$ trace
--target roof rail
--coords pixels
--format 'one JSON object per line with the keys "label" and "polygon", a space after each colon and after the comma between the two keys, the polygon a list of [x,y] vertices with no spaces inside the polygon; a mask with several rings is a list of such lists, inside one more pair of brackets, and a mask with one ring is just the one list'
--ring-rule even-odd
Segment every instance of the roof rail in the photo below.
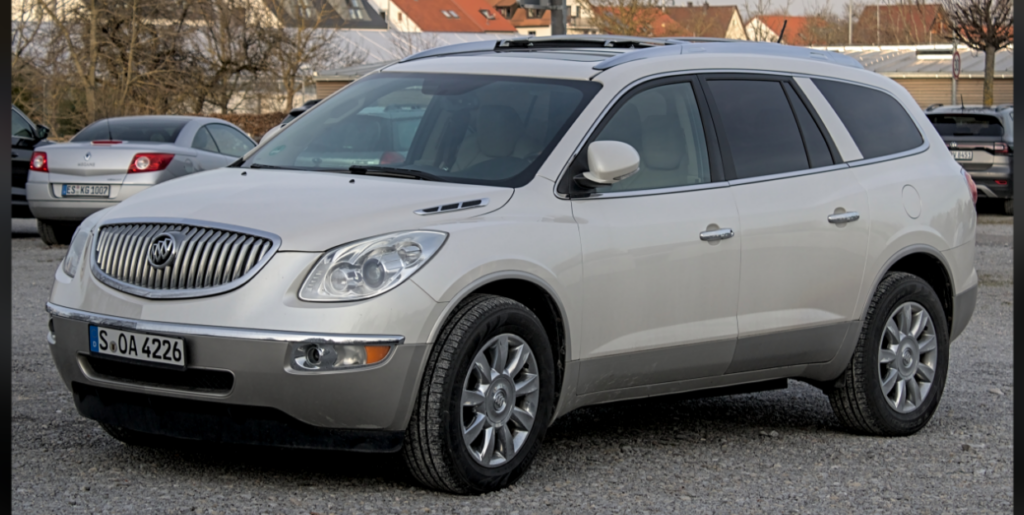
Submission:
{"label": "roof rail", "polygon": [[639,49],[635,51],[621,54],[609,58],[594,66],[594,70],[606,70],[625,63],[638,60],[666,56],[699,53],[711,53],[734,54],[739,53],[772,56],[789,57],[818,60],[855,68],[863,69],[863,65],[855,58],[838,53],[809,48],[761,42],[749,42],[734,40],[720,40],[709,38],[701,40],[694,38],[673,38],[669,41],[686,44]]}
{"label": "roof rail", "polygon": [[1012,103],[1007,103],[1009,104],[1001,104],[996,107],[996,111],[1001,111],[1006,109],[1010,109],[1014,108]]}
{"label": "roof rail", "polygon": [[630,49],[656,47],[663,47],[667,45],[680,45],[684,40],[607,35],[566,35],[564,36],[538,36],[520,37],[490,41],[470,42],[444,46],[417,53],[404,58],[399,62],[406,62],[419,59],[438,56],[504,50],[524,49],[593,48],[607,48]]}
{"label": "roof rail", "polygon": [[938,107],[942,107],[944,105],[941,103],[934,103],[936,104],[932,104],[925,108],[925,111],[929,111],[934,109]]}

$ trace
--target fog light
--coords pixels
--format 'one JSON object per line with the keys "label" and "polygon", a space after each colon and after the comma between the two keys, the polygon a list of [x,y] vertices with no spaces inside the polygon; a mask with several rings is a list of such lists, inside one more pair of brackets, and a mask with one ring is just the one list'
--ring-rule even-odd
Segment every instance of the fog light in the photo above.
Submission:
{"label": "fog light", "polygon": [[293,370],[302,371],[333,371],[381,363],[389,354],[392,346],[384,345],[359,345],[294,343],[289,346],[290,366]]}

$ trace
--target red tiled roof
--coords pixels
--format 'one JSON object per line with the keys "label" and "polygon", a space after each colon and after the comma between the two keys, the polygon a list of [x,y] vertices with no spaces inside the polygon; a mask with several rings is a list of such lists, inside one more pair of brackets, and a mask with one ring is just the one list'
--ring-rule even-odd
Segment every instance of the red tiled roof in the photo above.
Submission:
{"label": "red tiled roof", "polygon": [[[811,44],[810,40],[811,38],[807,32],[808,24],[814,22],[807,17],[791,16],[761,16],[759,18],[763,24],[775,34],[783,36],[783,43],[791,45],[804,46]],[[781,33],[785,22],[785,34]]]}
{"label": "red tiled roof", "polygon": [[[424,32],[515,32],[515,27],[507,20],[491,5],[485,0],[391,0],[400,9]],[[458,14],[458,18],[450,18],[445,16],[442,11],[452,11]],[[489,20],[482,14],[481,10],[489,11],[494,17],[493,21]]]}
{"label": "red tiled roof", "polygon": [[[665,7],[664,12],[677,26],[678,33],[668,35],[692,37],[710,37],[725,38],[733,15],[739,11],[736,6],[695,6],[691,7]],[[656,32],[663,21],[659,19],[655,28]],[[666,22],[665,30],[669,29]]]}
{"label": "red tiled roof", "polygon": [[541,18],[527,18],[527,9],[519,8],[514,12],[512,17],[509,21],[516,27],[549,27],[551,24],[551,10],[545,10]]}

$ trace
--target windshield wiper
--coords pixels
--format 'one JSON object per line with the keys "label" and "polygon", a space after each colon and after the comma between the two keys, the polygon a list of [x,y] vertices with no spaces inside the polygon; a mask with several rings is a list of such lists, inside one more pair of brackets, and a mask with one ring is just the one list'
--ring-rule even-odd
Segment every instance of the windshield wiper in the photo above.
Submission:
{"label": "windshield wiper", "polygon": [[381,166],[369,166],[357,165],[348,167],[348,170],[352,174],[411,178],[431,181],[448,182],[447,179],[428,173],[412,169]]}
{"label": "windshield wiper", "polygon": [[252,163],[254,164],[250,164],[248,168],[253,169],[271,169],[294,170],[303,170],[303,169],[284,167],[285,166],[271,165],[262,164],[256,163]]}

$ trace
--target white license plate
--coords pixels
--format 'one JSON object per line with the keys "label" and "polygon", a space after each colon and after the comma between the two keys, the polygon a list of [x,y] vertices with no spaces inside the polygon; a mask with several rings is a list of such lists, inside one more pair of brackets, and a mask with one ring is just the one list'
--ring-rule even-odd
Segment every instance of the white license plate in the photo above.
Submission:
{"label": "white license plate", "polygon": [[950,150],[951,153],[955,160],[962,161],[968,161],[973,160],[973,151],[955,150]]}
{"label": "white license plate", "polygon": [[183,340],[164,336],[125,331],[89,325],[90,352],[96,354],[172,366],[185,369],[185,346]]}
{"label": "white license plate", "polygon": [[110,185],[90,185],[64,184],[62,187],[62,196],[65,197],[77,196],[88,197],[109,197],[110,193]]}

